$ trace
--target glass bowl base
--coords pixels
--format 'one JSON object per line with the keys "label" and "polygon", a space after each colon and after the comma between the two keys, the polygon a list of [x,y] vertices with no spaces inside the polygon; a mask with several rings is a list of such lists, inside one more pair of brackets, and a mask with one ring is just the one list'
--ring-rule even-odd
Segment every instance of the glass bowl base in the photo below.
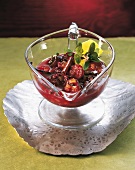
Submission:
{"label": "glass bowl base", "polygon": [[49,124],[55,126],[59,128],[74,129],[76,129],[86,127],[91,127],[97,123],[102,120],[103,117],[105,112],[105,108],[104,103],[100,97],[98,97],[89,103],[83,106],[79,107],[71,108],[59,106],[52,103],[51,103],[45,99],[43,99],[40,103],[38,110],[38,113],[42,121],[44,121]]}
{"label": "glass bowl base", "polygon": [[[32,147],[41,152],[50,154],[55,155],[86,155],[103,151],[106,147],[110,145],[125,128],[129,125],[131,121],[135,116],[135,86],[115,79],[110,79],[108,83],[106,88],[100,96],[104,102],[105,108],[105,113],[99,122],[94,126],[86,128],[73,129],[57,128],[57,125],[53,126],[47,122],[41,120],[38,113],[39,104],[42,99],[42,97],[37,90],[34,85],[32,81],[26,80],[18,84],[6,94],[6,96],[3,101],[3,105],[4,113],[7,118],[9,122],[15,129],[18,135],[26,142]],[[89,103],[86,107],[85,111],[90,111]],[[51,108],[52,114],[56,113]]]}

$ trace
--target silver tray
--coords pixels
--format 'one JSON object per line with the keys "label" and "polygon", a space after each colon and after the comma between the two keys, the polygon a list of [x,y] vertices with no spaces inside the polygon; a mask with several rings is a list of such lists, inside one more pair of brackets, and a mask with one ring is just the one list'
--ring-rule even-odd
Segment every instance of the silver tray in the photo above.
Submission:
{"label": "silver tray", "polygon": [[38,115],[38,106],[42,99],[42,96],[38,92],[33,84],[33,82],[29,80],[26,80],[18,84],[12,89],[8,92],[3,102],[3,106],[5,114],[10,124],[14,127],[17,132],[29,145],[42,152],[51,154],[56,155],[84,155],[102,151],[103,150],[116,139],[116,138],[127,126],[135,116],[135,86],[127,83],[112,79],[110,79],[108,84],[105,90],[100,96],[105,103],[105,114],[102,120],[98,123],[95,126],[81,129],[63,129],[52,126],[47,124],[40,119]]}

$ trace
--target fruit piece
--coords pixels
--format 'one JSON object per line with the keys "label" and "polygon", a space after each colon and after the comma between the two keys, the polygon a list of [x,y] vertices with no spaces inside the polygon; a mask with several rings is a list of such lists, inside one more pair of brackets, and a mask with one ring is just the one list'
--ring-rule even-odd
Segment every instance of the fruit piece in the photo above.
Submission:
{"label": "fruit piece", "polygon": [[45,65],[37,67],[37,69],[38,71],[51,72],[51,67],[48,65]]}
{"label": "fruit piece", "polygon": [[91,62],[88,69],[86,70],[94,73],[99,73],[97,74],[102,73],[100,72],[104,69],[102,68],[105,68],[105,64],[104,64],[101,62]]}
{"label": "fruit piece", "polygon": [[67,62],[65,61],[61,61],[63,62],[58,62],[58,68],[61,68],[62,69],[66,66]]}
{"label": "fruit piece", "polygon": [[[99,57],[101,55],[103,51],[102,50],[96,42],[91,39],[92,40],[88,40],[82,43],[82,45],[83,53],[81,54],[86,54],[89,50],[90,45],[93,43],[95,43],[95,53],[96,51]],[[99,50],[96,50],[97,49]]]}
{"label": "fruit piece", "polygon": [[84,74],[84,71],[81,65],[77,64],[73,65],[72,65],[70,70],[69,73],[70,76],[75,78],[78,79],[82,78]]}
{"label": "fruit piece", "polygon": [[55,73],[53,74],[52,74],[50,78],[50,82],[58,86],[62,86],[66,79],[65,75],[62,73]]}
{"label": "fruit piece", "polygon": [[68,92],[76,92],[80,90],[80,88],[78,80],[74,79],[76,78],[72,78],[68,80],[67,80],[66,84],[64,88],[65,91]]}
{"label": "fruit piece", "polygon": [[95,62],[91,62],[88,69],[90,71],[95,71],[97,66]]}

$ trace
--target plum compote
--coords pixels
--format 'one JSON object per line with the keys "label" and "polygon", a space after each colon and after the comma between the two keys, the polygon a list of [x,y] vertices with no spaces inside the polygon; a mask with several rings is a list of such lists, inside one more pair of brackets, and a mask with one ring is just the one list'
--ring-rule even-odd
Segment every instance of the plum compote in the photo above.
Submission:
{"label": "plum compote", "polygon": [[[104,62],[99,59],[95,60],[94,55],[94,51],[90,54],[86,56],[82,55],[79,59],[75,52],[70,51],[63,54],[61,54],[57,53],[57,54],[42,61],[36,68],[37,71],[50,82],[55,86],[56,86],[60,93],[55,92],[50,88],[49,88],[38,80],[36,80],[36,86],[42,95],[51,102],[58,105],[66,107],[74,107],[81,106],[87,103],[96,97],[101,93],[104,88],[106,82],[103,77],[91,87],[86,93],[82,94],[81,95],[81,90],[89,84],[95,77],[101,73],[106,66]],[[80,94],[79,95],[73,99],[70,100],[70,96],[68,99],[63,96],[63,92],[64,93],[69,96],[72,95],[72,96],[76,93]],[[96,57],[97,59],[97,55],[96,53]]]}

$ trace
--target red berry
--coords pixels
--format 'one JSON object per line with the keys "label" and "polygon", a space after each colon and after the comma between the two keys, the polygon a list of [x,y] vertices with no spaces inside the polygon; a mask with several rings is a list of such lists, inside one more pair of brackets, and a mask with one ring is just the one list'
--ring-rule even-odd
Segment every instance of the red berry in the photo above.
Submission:
{"label": "red berry", "polygon": [[70,76],[75,78],[78,79],[82,78],[84,75],[84,71],[81,65],[77,64],[73,65],[72,64],[70,71],[69,72]]}

